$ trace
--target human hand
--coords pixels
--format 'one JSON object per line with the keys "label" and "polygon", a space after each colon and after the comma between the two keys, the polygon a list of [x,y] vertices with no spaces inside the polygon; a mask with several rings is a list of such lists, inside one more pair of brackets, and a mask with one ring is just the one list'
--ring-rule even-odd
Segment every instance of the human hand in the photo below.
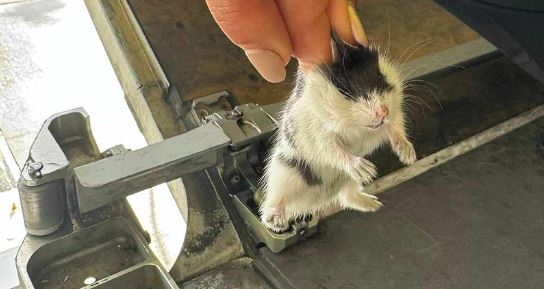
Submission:
{"label": "human hand", "polygon": [[286,74],[285,67],[292,56],[298,59],[301,66],[308,71],[315,64],[327,63],[332,60],[331,42],[331,28],[345,41],[352,44],[359,43],[363,45],[367,45],[367,39],[362,25],[354,8],[354,0],[205,0],[215,20],[223,31],[232,42],[244,50],[249,60],[261,75],[267,80],[274,83],[284,81]]}

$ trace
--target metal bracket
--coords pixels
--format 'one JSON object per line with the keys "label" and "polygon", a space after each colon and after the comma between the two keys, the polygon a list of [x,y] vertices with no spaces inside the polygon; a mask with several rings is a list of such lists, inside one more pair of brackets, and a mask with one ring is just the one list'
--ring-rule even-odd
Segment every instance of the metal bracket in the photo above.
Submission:
{"label": "metal bracket", "polygon": [[186,174],[214,166],[218,163],[218,155],[220,150],[228,145],[229,139],[223,134],[219,128],[212,124],[207,124],[183,134],[146,147],[135,151],[129,151],[78,167],[73,169],[80,213],[85,213],[124,197],[151,187],[174,179]]}
{"label": "metal bracket", "polygon": [[82,109],[76,109],[57,114],[46,120],[38,134],[30,150],[29,155],[20,176],[18,185],[26,230],[31,234],[38,236],[48,235],[58,230],[64,221],[67,209],[73,220],[77,219],[77,209],[73,207],[74,192],[71,165],[64,151],[73,151],[71,146],[79,146],[85,153],[75,156],[74,160],[81,162],[85,159],[95,159],[99,158],[98,150],[91,132],[88,114]]}
{"label": "metal bracket", "polygon": [[245,105],[238,106],[231,111],[223,111],[214,113],[204,118],[203,123],[213,122],[227,135],[228,135],[231,141],[229,147],[233,150],[239,150],[261,139],[270,137],[275,129],[275,121],[257,105],[253,104],[243,104]]}
{"label": "metal bracket", "polygon": [[266,155],[269,149],[269,141],[275,130],[277,122],[276,118],[281,108],[281,103],[262,107],[255,104],[247,104],[238,106],[231,110],[228,110],[230,103],[236,103],[227,92],[221,92],[193,100],[190,123],[204,125],[212,123],[218,126],[230,139],[229,147],[218,166],[219,173],[232,199],[234,206],[247,228],[250,234],[257,243],[265,244],[271,251],[276,253],[313,235],[317,232],[318,218],[294,221],[291,225],[291,229],[285,233],[277,234],[265,228],[260,221],[258,207],[262,193],[259,188],[259,181],[262,176],[265,165]]}

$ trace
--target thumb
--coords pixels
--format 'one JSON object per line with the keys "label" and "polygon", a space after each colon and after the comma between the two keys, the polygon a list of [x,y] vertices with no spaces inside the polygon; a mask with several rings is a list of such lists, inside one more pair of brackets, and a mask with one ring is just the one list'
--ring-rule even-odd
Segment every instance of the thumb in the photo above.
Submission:
{"label": "thumb", "polygon": [[267,80],[274,83],[284,81],[286,74],[285,67],[290,59],[292,51],[291,43],[281,15],[275,1],[265,0],[205,0],[214,18],[222,30],[232,42],[244,50],[249,60],[261,75]]}

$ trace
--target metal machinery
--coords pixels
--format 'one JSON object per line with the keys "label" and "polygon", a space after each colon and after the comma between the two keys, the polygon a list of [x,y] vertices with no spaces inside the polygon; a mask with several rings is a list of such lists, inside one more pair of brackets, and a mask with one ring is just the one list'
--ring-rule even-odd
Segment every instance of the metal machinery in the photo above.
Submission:
{"label": "metal machinery", "polygon": [[[33,144],[19,180],[19,187],[27,235],[18,252],[16,262],[21,288],[181,288],[221,288],[298,288],[275,264],[274,258],[290,259],[281,252],[318,234],[319,220],[311,218],[294,222],[288,232],[281,234],[272,233],[260,224],[256,208],[259,201],[258,181],[262,173],[269,138],[273,134],[281,104],[260,106],[256,104],[240,104],[227,92],[220,92],[191,101],[182,100],[174,87],[165,80],[155,85],[174,108],[181,123],[186,129],[185,133],[132,152],[120,145],[102,152],[97,150],[89,124],[89,116],[81,109],[70,110],[53,116],[46,121]],[[125,196],[181,177],[187,194],[188,234],[176,267],[169,272],[160,263],[149,248],[150,238],[137,222]],[[479,40],[407,63],[404,68],[425,67],[411,77],[418,78],[442,75],[460,65],[468,67],[499,56],[497,49],[484,40]],[[143,51],[153,77],[164,76],[126,4],[121,0],[119,6],[106,2],[89,1],[88,5],[125,10],[130,26],[116,25],[111,34],[131,31]],[[380,191],[398,184],[403,178],[386,176],[376,182],[373,189]],[[210,272],[223,267],[220,279],[200,277],[206,272]],[[196,211],[202,219],[196,229],[191,217]],[[129,79],[136,70],[120,72]],[[138,93],[145,93],[146,86],[139,84]],[[130,59],[133,55],[123,55],[123,59]],[[309,270],[313,270],[315,264],[308,264]],[[102,38],[112,37],[103,33]]]}

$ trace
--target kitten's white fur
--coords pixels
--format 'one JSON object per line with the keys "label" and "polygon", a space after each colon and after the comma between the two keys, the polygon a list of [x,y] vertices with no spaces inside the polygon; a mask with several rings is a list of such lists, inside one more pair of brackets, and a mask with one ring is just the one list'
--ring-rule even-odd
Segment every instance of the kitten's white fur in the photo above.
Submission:
{"label": "kitten's white fur", "polygon": [[[263,225],[276,232],[285,231],[289,226],[289,220],[310,214],[321,219],[342,209],[352,209],[364,212],[376,211],[383,205],[376,197],[365,193],[362,184],[368,184],[377,175],[375,166],[364,158],[385,142],[389,142],[401,161],[406,164],[412,164],[416,159],[414,148],[406,136],[402,97],[402,81],[395,67],[380,55],[379,67],[387,82],[393,85],[391,90],[380,95],[376,92],[367,100],[356,102],[346,99],[321,71],[316,70],[306,75],[299,75],[304,81],[302,89],[289,98],[280,122],[280,129],[284,126],[292,126],[293,133],[293,141],[288,141],[284,135],[278,133],[264,174],[264,199],[260,207]],[[281,161],[281,156],[298,159],[304,159],[314,173],[320,177],[320,184],[308,185],[297,169]],[[375,112],[383,104],[390,110],[381,127],[374,129],[367,127],[377,123]]]}

